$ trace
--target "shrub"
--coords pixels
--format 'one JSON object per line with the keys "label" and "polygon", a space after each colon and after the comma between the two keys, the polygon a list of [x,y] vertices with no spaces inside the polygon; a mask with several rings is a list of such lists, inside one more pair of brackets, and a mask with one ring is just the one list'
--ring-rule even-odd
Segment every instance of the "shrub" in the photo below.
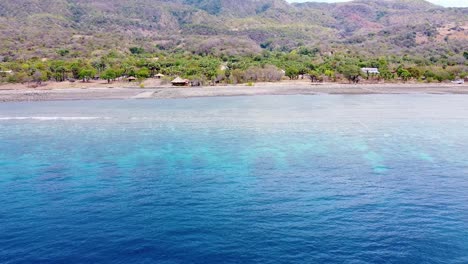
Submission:
{"label": "shrub", "polygon": [[130,50],[129,51],[133,54],[136,55],[138,54],[142,54],[146,51],[143,48],[139,47],[132,47],[128,49]]}

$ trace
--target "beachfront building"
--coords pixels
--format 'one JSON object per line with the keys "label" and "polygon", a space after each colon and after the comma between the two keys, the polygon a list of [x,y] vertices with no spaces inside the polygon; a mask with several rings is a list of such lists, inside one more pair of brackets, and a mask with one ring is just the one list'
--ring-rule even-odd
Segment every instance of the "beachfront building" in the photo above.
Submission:
{"label": "beachfront building", "polygon": [[465,82],[465,80],[463,79],[459,79],[461,78],[457,79],[451,82],[454,84],[464,84]]}
{"label": "beachfront building", "polygon": [[171,82],[173,86],[187,86],[189,85],[189,81],[185,79],[179,78],[181,77],[178,77]]}
{"label": "beachfront building", "polygon": [[370,78],[368,77],[376,76],[380,75],[380,73],[378,69],[379,68],[361,68],[361,73],[362,71],[365,75],[366,74],[368,80]]}
{"label": "beachfront building", "polygon": [[361,70],[362,72],[367,74],[370,75],[377,75],[381,73],[379,71],[378,68],[361,68]]}
{"label": "beachfront building", "polygon": [[13,71],[11,70],[6,71],[0,70],[0,76],[2,77],[6,77],[8,75],[13,75]]}
{"label": "beachfront building", "polygon": [[164,77],[166,75],[164,75],[160,73],[156,74],[155,77],[156,79],[160,79]]}

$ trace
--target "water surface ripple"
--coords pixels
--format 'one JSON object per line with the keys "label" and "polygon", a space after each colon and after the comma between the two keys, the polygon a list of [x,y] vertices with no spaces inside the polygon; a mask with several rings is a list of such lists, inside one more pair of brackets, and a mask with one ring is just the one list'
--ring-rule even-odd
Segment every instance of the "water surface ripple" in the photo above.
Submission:
{"label": "water surface ripple", "polygon": [[468,97],[459,95],[387,95],[325,96],[275,96],[142,101],[135,100],[15,103],[0,103],[0,263],[461,263],[468,263]]}

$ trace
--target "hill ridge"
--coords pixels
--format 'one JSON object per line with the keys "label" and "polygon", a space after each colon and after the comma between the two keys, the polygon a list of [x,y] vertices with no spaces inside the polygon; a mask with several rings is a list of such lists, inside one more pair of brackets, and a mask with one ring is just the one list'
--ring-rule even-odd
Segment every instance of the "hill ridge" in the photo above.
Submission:
{"label": "hill ridge", "polygon": [[[53,58],[61,55],[56,52],[62,49],[71,51],[64,56],[89,57],[106,50],[119,50],[127,53],[130,46],[140,46],[148,50],[186,50],[194,53],[230,54],[259,54],[262,49],[290,51],[302,46],[318,48],[325,52],[335,50],[353,50],[373,54],[400,54],[404,53],[429,54],[427,50],[438,49],[457,53],[466,48],[468,25],[468,8],[444,8],[422,0],[357,0],[350,2],[330,4],[322,3],[298,3],[290,4],[283,0],[242,0],[238,1],[218,0],[116,0],[111,3],[103,0],[5,0],[0,3],[0,57],[14,59],[25,59],[33,57]],[[463,30],[449,30],[457,27]]]}

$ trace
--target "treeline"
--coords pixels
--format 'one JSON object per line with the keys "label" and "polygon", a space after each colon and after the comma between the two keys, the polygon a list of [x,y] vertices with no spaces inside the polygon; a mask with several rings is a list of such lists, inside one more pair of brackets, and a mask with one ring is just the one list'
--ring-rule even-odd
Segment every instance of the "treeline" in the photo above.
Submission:
{"label": "treeline", "polygon": [[[45,81],[79,81],[88,82],[92,80],[106,80],[110,82],[135,76],[140,82],[159,73],[165,75],[167,81],[176,76],[192,80],[204,85],[220,83],[229,83],[233,84],[262,81],[267,82],[279,81],[284,78],[295,79],[307,77],[315,82],[326,81],[334,82],[339,81],[357,82],[364,79],[395,81],[407,81],[412,80],[428,82],[441,82],[461,78],[465,78],[468,74],[468,52],[464,52],[464,61],[455,63],[444,61],[442,63],[428,59],[415,56],[389,56],[374,58],[349,52],[321,54],[318,49],[299,48],[290,52],[264,51],[259,55],[239,56],[224,56],[202,55],[185,52],[173,53],[166,52],[148,53],[143,49],[135,46],[129,50],[131,55],[115,51],[111,51],[100,57],[85,59],[74,59],[52,60],[35,58],[24,61],[11,61],[0,63],[0,82],[17,83],[24,83],[31,82],[39,84]],[[359,69],[363,67],[379,68],[380,74],[376,76],[367,76]]]}

